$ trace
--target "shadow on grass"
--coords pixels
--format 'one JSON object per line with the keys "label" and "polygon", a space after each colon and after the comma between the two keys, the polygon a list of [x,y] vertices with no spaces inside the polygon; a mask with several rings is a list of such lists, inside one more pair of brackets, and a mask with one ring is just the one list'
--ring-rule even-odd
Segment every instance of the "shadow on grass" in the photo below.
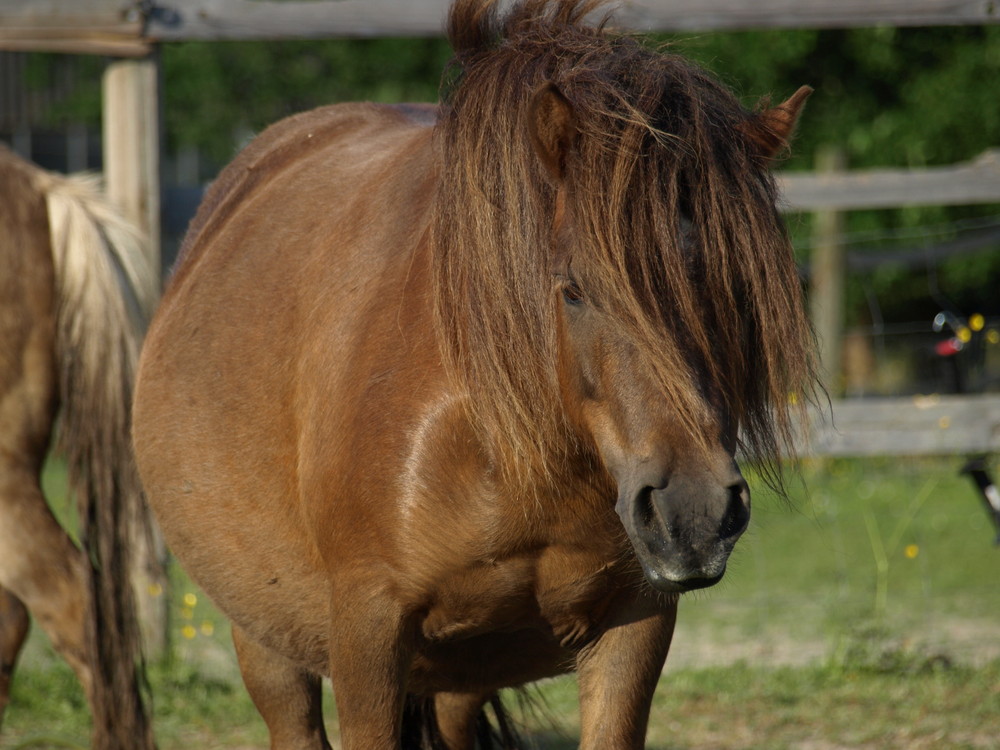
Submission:
{"label": "shadow on grass", "polygon": [[[579,737],[552,730],[554,731],[536,731],[524,734],[525,746],[534,750],[576,750],[579,746]],[[674,750],[676,749],[660,745],[646,745],[646,750]]]}

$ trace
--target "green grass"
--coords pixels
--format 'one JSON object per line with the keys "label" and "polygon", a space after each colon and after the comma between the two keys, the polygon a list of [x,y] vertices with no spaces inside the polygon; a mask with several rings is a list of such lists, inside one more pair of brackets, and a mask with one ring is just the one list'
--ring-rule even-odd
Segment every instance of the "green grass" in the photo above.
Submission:
{"label": "green grass", "polygon": [[[682,601],[678,632],[653,708],[648,747],[658,750],[752,748],[818,750],[841,748],[990,748],[1000,736],[1000,590],[996,577],[1000,557],[987,516],[968,479],[957,475],[960,459],[808,462],[789,487],[789,502],[757,490],[751,529],[738,546],[724,583]],[[240,682],[225,620],[181,572],[175,569],[172,597],[173,659],[149,669],[159,748],[266,748],[267,734]],[[74,678],[36,629],[17,677],[0,748],[86,747],[89,731],[86,707]],[[528,713],[523,720],[540,747],[558,750],[575,747],[579,732],[574,681],[563,679],[546,682],[539,691],[548,709]],[[60,481],[56,465],[45,483],[58,504]]]}
{"label": "green grass", "polygon": [[[958,475],[961,459],[908,460],[882,459],[863,461],[842,460],[807,463],[789,487],[789,505],[763,491],[756,494],[751,529],[738,545],[723,584],[682,602],[678,640],[706,632],[723,647],[733,638],[753,636],[757,648],[799,644],[835,659],[856,632],[877,627],[916,647],[946,649],[954,659],[1000,658],[1000,587],[996,583],[1000,552],[993,544],[994,531],[969,478]],[[992,630],[994,644],[980,643],[980,632]]]}
{"label": "green grass", "polygon": [[[779,668],[752,667],[742,664],[664,673],[653,704],[648,743],[650,750],[686,750],[696,748],[780,750],[784,748],[959,748],[995,748],[1000,728],[1000,663],[976,669],[936,664],[911,664],[903,670],[859,663],[842,670],[817,665]],[[559,732],[541,730],[538,734],[549,737],[549,749],[574,748],[579,729],[575,717],[575,691],[569,680],[560,680],[543,690],[551,714],[561,718]]]}
{"label": "green grass", "polygon": [[[772,668],[744,664],[666,672],[660,683],[653,706],[648,743],[650,750],[686,750],[695,748],[780,750],[784,748],[868,748],[910,750],[917,748],[995,748],[1000,732],[1000,661],[974,668],[931,661],[907,660],[904,665],[860,662],[836,668],[818,665]],[[188,748],[266,748],[266,732],[243,689],[233,682],[209,679],[190,666],[151,670],[158,743],[161,750]],[[68,669],[55,668],[30,674],[17,689],[3,748],[87,747],[87,713]],[[533,708],[519,714],[524,733],[547,750],[570,750],[579,738],[575,685],[569,677],[548,682],[532,692]]]}

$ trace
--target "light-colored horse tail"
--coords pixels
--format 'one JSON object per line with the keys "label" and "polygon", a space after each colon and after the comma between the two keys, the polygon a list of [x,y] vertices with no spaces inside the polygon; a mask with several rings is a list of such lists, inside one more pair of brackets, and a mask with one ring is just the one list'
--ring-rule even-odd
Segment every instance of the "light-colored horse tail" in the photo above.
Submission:
{"label": "light-colored horse tail", "polygon": [[86,642],[93,668],[94,746],[103,750],[154,747],[135,602],[131,579],[130,556],[137,532],[146,532],[141,513],[141,492],[131,447],[130,416],[133,381],[142,337],[158,295],[158,282],[141,235],[102,196],[97,178],[86,176],[62,176],[41,172],[39,185],[47,200],[56,283],[57,315],[56,354],[61,408],[57,447],[66,457],[70,483],[77,498],[80,517],[80,536],[90,569]]}

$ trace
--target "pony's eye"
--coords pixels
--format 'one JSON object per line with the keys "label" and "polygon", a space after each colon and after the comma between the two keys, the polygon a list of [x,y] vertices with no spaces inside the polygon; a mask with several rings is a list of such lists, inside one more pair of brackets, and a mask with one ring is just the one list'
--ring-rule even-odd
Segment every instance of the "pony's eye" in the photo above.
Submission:
{"label": "pony's eye", "polygon": [[577,305],[582,304],[584,300],[584,296],[578,284],[574,280],[566,279],[563,284],[562,291],[565,302],[572,305]]}

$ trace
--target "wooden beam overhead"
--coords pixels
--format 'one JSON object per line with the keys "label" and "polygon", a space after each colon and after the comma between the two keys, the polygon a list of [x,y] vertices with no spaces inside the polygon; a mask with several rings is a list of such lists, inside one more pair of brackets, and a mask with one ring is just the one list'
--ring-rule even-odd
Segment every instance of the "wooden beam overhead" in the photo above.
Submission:
{"label": "wooden beam overhead", "polygon": [[14,51],[40,51],[106,55],[128,57],[148,54],[152,46],[142,38],[145,20],[138,3],[131,0],[0,0],[0,49]]}
{"label": "wooden beam overhead", "polygon": [[149,38],[163,42],[189,40],[329,38],[340,37],[433,37],[442,35],[449,1],[443,0],[292,0],[283,3],[266,0],[164,0],[159,2],[150,17],[147,32]]}
{"label": "wooden beam overhead", "polygon": [[[193,40],[257,40],[350,37],[440,37],[450,0],[204,0],[0,0],[0,49],[45,50],[122,55],[147,54],[150,43]],[[840,28],[883,25],[916,26],[1000,23],[1000,4],[994,0],[697,0],[622,0],[615,16],[617,26],[642,32],[673,32],[778,28]]]}
{"label": "wooden beam overhead", "polygon": [[[362,37],[377,36],[440,36],[450,0],[339,0],[276,2],[261,0],[160,0],[146,29],[150,38],[159,41],[191,39],[257,39],[334,36]],[[830,28],[883,25],[914,26],[1000,23],[1000,10],[994,0],[698,0],[624,0],[615,15],[615,25],[641,32],[731,30],[773,28]]]}
{"label": "wooden beam overhead", "polygon": [[744,30],[770,28],[843,28],[873,26],[922,26],[1000,23],[1000,7],[992,0],[697,0],[625,0],[618,16],[624,26],[640,31],[683,31]]}
{"label": "wooden beam overhead", "polygon": [[[450,0],[339,0],[278,2],[259,0],[163,0],[157,3],[146,33],[156,41],[192,39],[257,39],[336,36],[360,37],[379,36],[440,36]],[[825,28],[884,25],[910,26],[1000,23],[1000,11],[992,0],[698,0],[625,0],[614,17],[617,26],[643,32],[728,30],[772,28]]]}

